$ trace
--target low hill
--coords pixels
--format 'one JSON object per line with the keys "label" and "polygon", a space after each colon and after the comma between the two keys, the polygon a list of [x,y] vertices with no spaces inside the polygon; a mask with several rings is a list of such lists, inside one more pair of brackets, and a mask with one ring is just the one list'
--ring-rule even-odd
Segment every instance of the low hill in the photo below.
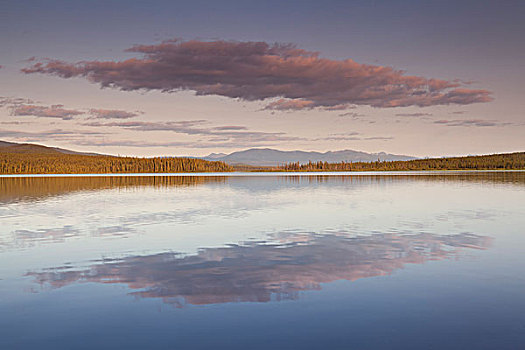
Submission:
{"label": "low hill", "polygon": [[351,150],[331,151],[327,152],[285,151],[265,148],[263,149],[250,149],[229,154],[212,154],[202,158],[208,160],[217,160],[227,162],[228,164],[237,165],[241,164],[255,166],[277,166],[292,162],[297,162],[304,164],[311,162],[327,162],[331,163],[338,162],[371,162],[379,160],[384,161],[406,160],[417,159],[414,157],[403,155],[388,154],[383,152],[377,153],[369,153]]}
{"label": "low hill", "polygon": [[36,153],[41,154],[66,154],[89,155],[101,155],[96,153],[86,153],[69,150],[56,147],[50,147],[36,144],[26,143],[16,143],[12,142],[0,141],[0,152],[7,153],[19,153],[32,154]]}

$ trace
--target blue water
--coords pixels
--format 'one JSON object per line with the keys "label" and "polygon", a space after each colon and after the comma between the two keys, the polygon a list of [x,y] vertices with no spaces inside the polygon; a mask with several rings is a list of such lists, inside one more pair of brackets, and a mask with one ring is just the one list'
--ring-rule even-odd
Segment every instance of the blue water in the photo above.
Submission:
{"label": "blue water", "polygon": [[236,174],[140,176],[0,177],[0,349],[467,349],[525,349],[525,172],[435,172],[431,173],[289,174]]}

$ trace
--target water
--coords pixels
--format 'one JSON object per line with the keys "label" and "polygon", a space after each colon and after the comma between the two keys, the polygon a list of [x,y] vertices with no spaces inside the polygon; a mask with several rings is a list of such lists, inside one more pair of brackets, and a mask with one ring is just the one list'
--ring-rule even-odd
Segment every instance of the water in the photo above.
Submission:
{"label": "water", "polygon": [[0,349],[361,349],[525,349],[525,172],[442,172],[431,173],[302,174],[298,175],[271,174],[186,176],[102,176],[0,177]]}

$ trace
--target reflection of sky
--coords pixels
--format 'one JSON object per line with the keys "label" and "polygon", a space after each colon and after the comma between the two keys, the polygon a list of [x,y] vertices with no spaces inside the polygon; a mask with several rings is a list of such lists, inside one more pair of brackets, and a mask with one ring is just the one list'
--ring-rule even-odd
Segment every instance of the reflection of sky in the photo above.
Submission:
{"label": "reflection of sky", "polygon": [[[168,177],[109,178],[58,178],[0,179],[1,186],[11,190],[4,192],[8,201],[0,207],[2,226],[0,233],[0,250],[5,252],[35,249],[45,255],[50,243],[57,249],[63,249],[66,256],[85,255],[83,247],[90,247],[90,251],[113,255],[171,250],[186,253],[194,253],[200,248],[252,240],[268,240],[268,234],[285,230],[301,230],[318,233],[344,230],[356,234],[368,234],[378,232],[411,232],[415,230],[430,232],[442,229],[446,234],[469,229],[470,222],[486,222],[494,219],[494,215],[504,215],[509,207],[501,205],[489,210],[481,204],[484,197],[477,190],[478,184],[489,183],[499,186],[517,186],[516,196],[523,187],[519,184],[525,177],[524,173],[504,174],[499,177],[491,173],[484,176],[480,175],[406,177],[402,176],[292,177],[226,177],[178,178]],[[455,200],[452,204],[447,196],[454,196]],[[444,188],[443,193],[436,192],[436,188]],[[22,197],[16,195],[16,191],[23,193]]]}
{"label": "reflection of sky", "polygon": [[[226,178],[219,181],[196,181],[182,185],[151,178],[117,184],[77,182],[70,180],[32,182],[33,190],[26,188],[19,197],[13,191],[0,207],[0,348],[109,348],[260,348],[298,349],[321,348],[408,348],[430,347],[453,348],[503,348],[524,342],[522,330],[525,280],[522,274],[525,218],[523,173],[480,174],[460,176],[371,176],[308,178]],[[15,189],[14,181],[1,188]]]}

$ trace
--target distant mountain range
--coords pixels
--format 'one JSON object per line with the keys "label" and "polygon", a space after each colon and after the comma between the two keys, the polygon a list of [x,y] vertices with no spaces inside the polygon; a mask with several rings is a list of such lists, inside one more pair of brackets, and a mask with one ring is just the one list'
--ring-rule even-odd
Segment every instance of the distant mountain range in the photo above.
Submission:
{"label": "distant mountain range", "polygon": [[384,152],[376,153],[369,153],[351,150],[332,151],[321,153],[322,152],[292,151],[283,151],[267,148],[262,149],[251,149],[235,152],[229,154],[219,153],[214,153],[202,158],[206,160],[217,161],[223,161],[229,164],[234,165],[242,164],[256,166],[277,166],[281,164],[293,162],[299,162],[302,164],[308,163],[309,161],[316,162],[320,161],[333,163],[338,162],[370,162],[380,160],[392,161],[396,160],[411,160],[417,158],[412,156],[389,154]]}

